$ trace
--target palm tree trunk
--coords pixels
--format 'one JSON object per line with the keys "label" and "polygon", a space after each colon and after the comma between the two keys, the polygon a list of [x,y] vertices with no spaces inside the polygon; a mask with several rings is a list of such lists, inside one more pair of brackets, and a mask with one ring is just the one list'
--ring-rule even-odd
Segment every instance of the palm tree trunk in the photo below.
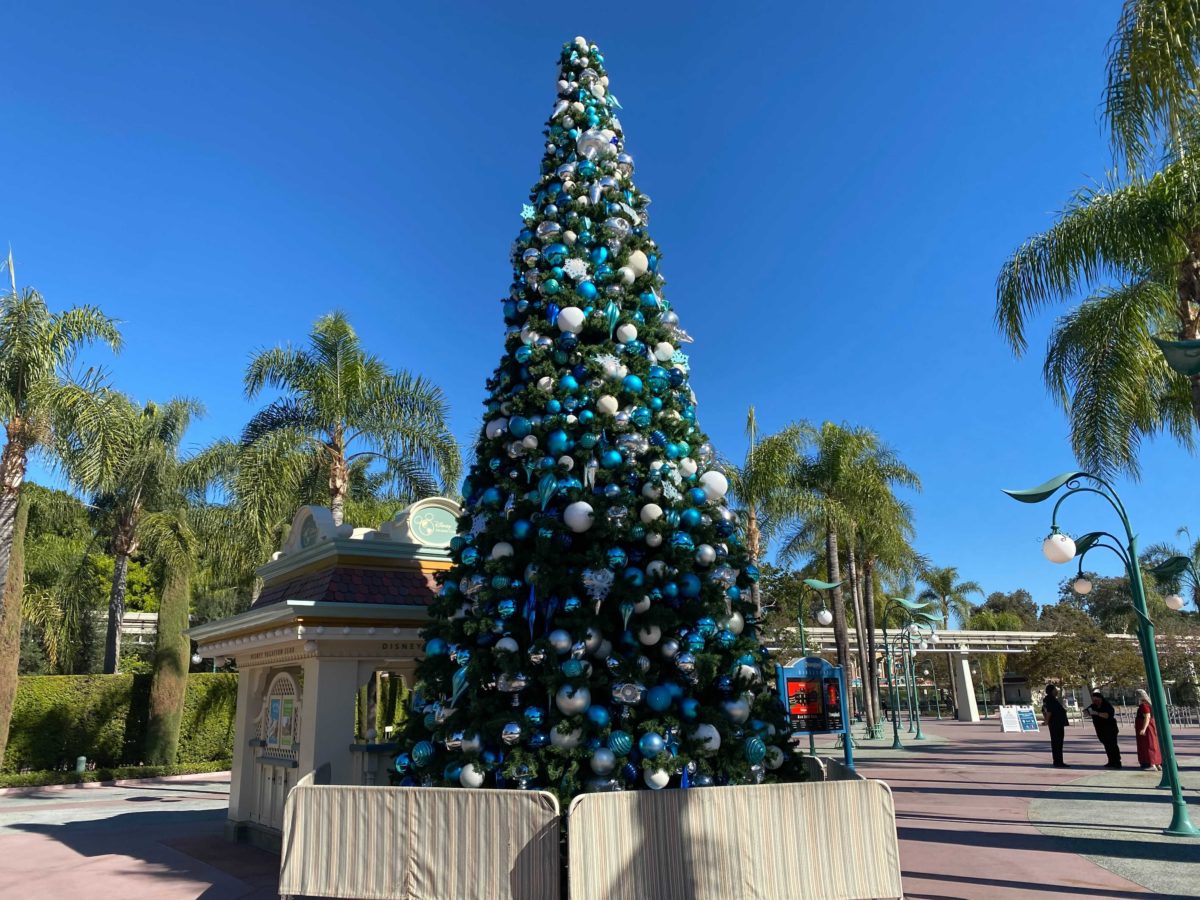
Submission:
{"label": "palm tree trunk", "polygon": [[[6,425],[7,439],[3,452],[0,456],[0,586],[8,584],[7,574],[17,541],[16,521],[22,486],[27,468],[27,448],[22,438],[23,422],[14,419]],[[0,622],[5,617],[7,598],[0,598]]]}
{"label": "palm tree trunk", "polygon": [[878,670],[876,664],[877,655],[874,584],[874,560],[868,556],[863,561],[864,609],[864,622],[866,631],[868,654],[867,679],[871,685],[871,704],[875,721],[879,721],[881,715]]}
{"label": "palm tree trunk", "polygon": [[[1180,267],[1177,283],[1178,306],[1177,311],[1180,327],[1178,334],[1179,340],[1194,340],[1200,337],[1200,232],[1196,232],[1188,237],[1189,254]],[[1194,418],[1200,424],[1200,374],[1189,378]]]}
{"label": "palm tree trunk", "polygon": [[863,686],[863,706],[868,726],[875,725],[867,672],[869,658],[867,654],[866,636],[864,627],[865,621],[864,606],[858,578],[855,549],[855,537],[852,533],[847,542],[847,566],[854,612],[860,674],[860,678]]}
{"label": "palm tree trunk", "polygon": [[187,627],[190,598],[190,575],[185,567],[170,567],[166,573],[160,599],[153,673],[150,690],[148,721],[144,761],[150,765],[171,765],[175,763],[178,750],[179,734],[190,660],[190,640],[184,633]]}
{"label": "palm tree trunk", "polygon": [[0,621],[0,765],[4,758],[18,679],[21,637],[21,603],[24,579],[24,544],[28,514],[28,500],[19,498],[12,524],[12,540],[3,593],[5,611]]}
{"label": "palm tree trunk", "polygon": [[[849,653],[846,609],[843,595],[840,586],[831,589],[833,621],[837,654],[837,664],[843,668],[843,672],[848,672]],[[840,582],[840,564],[838,554],[838,536],[833,524],[827,523],[826,542],[827,565],[830,582]]]}
{"label": "palm tree trunk", "polygon": [[[757,520],[757,514],[753,504],[749,504],[747,515],[746,542],[748,561],[757,568],[759,563],[761,536]],[[756,581],[751,584],[751,600],[754,605],[755,611],[754,615],[756,621],[761,620],[761,595],[759,585]]]}
{"label": "palm tree trunk", "polygon": [[[948,669],[948,677],[951,695],[951,701],[956,712],[958,711],[959,701],[953,661],[950,655],[947,655]],[[950,615],[949,598],[945,597],[940,597],[939,601],[945,627],[949,628],[950,622]]]}
{"label": "palm tree trunk", "polygon": [[118,672],[122,623],[125,606],[129,555],[119,547],[115,555],[114,572],[110,594],[103,670],[104,674],[114,674]]}
{"label": "palm tree trunk", "polygon": [[349,480],[348,467],[344,455],[340,453],[335,453],[331,462],[329,479],[330,499],[330,509],[335,526],[343,524],[345,500],[348,492]]}

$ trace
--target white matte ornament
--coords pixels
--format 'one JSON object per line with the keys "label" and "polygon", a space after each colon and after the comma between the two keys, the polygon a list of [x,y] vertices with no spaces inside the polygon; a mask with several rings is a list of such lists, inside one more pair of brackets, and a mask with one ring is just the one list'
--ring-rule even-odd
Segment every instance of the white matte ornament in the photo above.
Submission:
{"label": "white matte ornament", "polygon": [[548,376],[543,376],[537,380],[537,388],[544,393],[553,393],[554,389],[554,380]]}
{"label": "white matte ornament", "polygon": [[764,761],[767,768],[773,770],[780,768],[785,761],[785,754],[778,746],[772,745],[767,747],[767,753]]}
{"label": "white matte ornament", "polygon": [[586,317],[584,311],[577,307],[565,307],[559,312],[556,322],[558,329],[562,332],[574,334],[579,334],[583,330]]}
{"label": "white matte ornament", "polygon": [[761,680],[761,672],[757,667],[744,664],[740,664],[735,671],[735,677],[739,678],[750,684],[758,684]]}
{"label": "white matte ornament", "polygon": [[648,259],[645,253],[640,250],[634,250],[628,255],[625,265],[634,271],[635,275],[639,276],[645,273],[648,269]]}
{"label": "white matte ornament", "polygon": [[662,509],[657,503],[647,503],[640,509],[639,517],[643,523],[649,524],[660,518],[664,514]]}
{"label": "white matte ornament", "polygon": [[662,560],[654,560],[646,565],[646,575],[655,578],[665,577],[667,566],[666,562]]}
{"label": "white matte ornament", "polygon": [[499,418],[489,421],[485,427],[485,434],[488,439],[493,439],[505,433],[509,421],[505,418]]}
{"label": "white matte ornament", "polygon": [[642,488],[642,496],[650,500],[658,500],[662,495],[662,490],[660,486],[648,481]]}
{"label": "white matte ornament", "polygon": [[666,787],[670,780],[670,775],[666,770],[659,769],[645,771],[643,778],[647,786],[654,790],[660,790]]}
{"label": "white matte ornament", "polygon": [[685,458],[679,461],[678,466],[680,474],[684,477],[690,477],[695,474],[698,469],[697,463],[690,458]]}
{"label": "white matte ornament", "polygon": [[661,638],[661,629],[658,625],[649,624],[641,627],[637,633],[637,638],[640,643],[646,646],[651,646],[659,642]]}
{"label": "white matte ornament", "polygon": [[565,715],[574,715],[584,712],[590,705],[590,692],[587,687],[575,687],[568,684],[561,687],[556,694],[555,701],[557,708]]}
{"label": "white matte ornament", "polygon": [[696,727],[692,734],[692,738],[701,744],[701,752],[706,753],[715,753],[721,747],[721,737],[717,727],[707,723],[702,723]]}
{"label": "white matte ornament", "polygon": [[675,352],[675,347],[669,343],[665,342],[660,342],[654,346],[654,354],[656,359],[661,362],[667,362],[671,360]]}
{"label": "white matte ornament", "polygon": [[610,395],[603,395],[596,400],[596,408],[598,412],[604,415],[611,416],[615,414],[619,407],[619,403],[617,399]]}
{"label": "white matte ornament", "polygon": [[648,595],[644,595],[641,600],[634,604],[633,610],[637,614],[642,614],[648,611],[652,604],[652,600]]}
{"label": "white matte ornament", "polygon": [[461,785],[468,788],[479,788],[483,785],[485,777],[485,773],[475,767],[473,763],[467,763],[462,769],[459,776]]}
{"label": "white matte ornament", "polygon": [[491,557],[493,560],[500,559],[512,556],[514,551],[513,547],[510,543],[501,541],[492,546]]}
{"label": "white matte ornament", "polygon": [[564,512],[564,521],[571,530],[576,533],[582,533],[588,531],[594,524],[594,511],[592,506],[584,501],[576,501],[567,506]]}
{"label": "white matte ornament", "polygon": [[623,266],[618,269],[616,274],[624,286],[632,285],[636,279],[636,274],[633,269],[627,266]]}
{"label": "white matte ornament", "polygon": [[560,654],[564,654],[569,650],[572,643],[572,637],[570,633],[563,629],[554,629],[548,636],[548,640],[555,651]]}
{"label": "white matte ornament", "polygon": [[638,333],[637,329],[633,324],[626,323],[617,327],[615,334],[617,339],[621,343],[629,343],[637,339]]}
{"label": "white matte ornament", "polygon": [[751,712],[749,703],[743,698],[731,701],[727,701],[723,704],[723,708],[726,715],[734,724],[743,724],[749,717]]}
{"label": "white matte ornament", "polygon": [[704,490],[706,495],[710,501],[718,500],[724,497],[728,490],[728,481],[725,475],[715,470],[709,470],[699,477],[700,485]]}
{"label": "white matte ornament", "polygon": [[495,648],[496,651],[505,652],[516,652],[520,649],[517,641],[510,636],[506,636],[497,641]]}
{"label": "white matte ornament", "polygon": [[473,755],[480,753],[483,746],[482,738],[477,733],[463,738],[461,745],[461,749],[464,754]]}
{"label": "white matte ornament", "polygon": [[645,543],[650,547],[655,548],[661,545],[663,541],[663,536],[656,532],[650,532],[645,537]]}

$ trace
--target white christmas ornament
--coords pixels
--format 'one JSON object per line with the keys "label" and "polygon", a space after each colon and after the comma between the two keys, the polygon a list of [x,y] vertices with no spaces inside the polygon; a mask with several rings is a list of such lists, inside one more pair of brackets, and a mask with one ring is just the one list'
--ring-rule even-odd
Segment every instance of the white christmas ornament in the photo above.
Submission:
{"label": "white christmas ornament", "polygon": [[554,629],[548,636],[548,640],[555,651],[560,654],[566,653],[569,650],[572,643],[572,638],[570,633],[563,629]]}
{"label": "white christmas ornament", "polygon": [[610,416],[614,415],[619,408],[619,404],[616,398],[610,395],[603,395],[596,400],[596,408],[599,413]]}
{"label": "white christmas ornament", "polygon": [[646,574],[653,578],[665,577],[667,566],[664,560],[654,560],[646,565]]}
{"label": "white christmas ornament", "polygon": [[735,671],[735,677],[742,679],[748,683],[753,684],[758,684],[761,680],[761,671],[755,666],[744,664],[740,664]]}
{"label": "white christmas ornament", "polygon": [[745,621],[742,615],[735,611],[721,623],[723,628],[736,635],[740,635],[744,629]]}
{"label": "white christmas ornament", "polygon": [[472,734],[463,738],[461,745],[461,749],[464,754],[473,755],[480,753],[483,746],[482,738],[477,734]]}
{"label": "white christmas ornament", "polygon": [[639,517],[643,523],[649,524],[660,518],[664,514],[662,509],[657,503],[647,503],[640,509]]}
{"label": "white christmas ornament", "polygon": [[678,469],[681,475],[686,478],[695,474],[698,469],[697,463],[690,458],[684,458],[678,462]]}
{"label": "white christmas ornament", "polygon": [[485,773],[475,767],[473,763],[467,763],[462,769],[459,776],[461,785],[468,788],[479,788],[484,784]]}
{"label": "white christmas ornament", "polygon": [[633,269],[627,266],[623,266],[618,269],[616,274],[623,284],[627,286],[632,285],[636,278],[636,274]]}
{"label": "white christmas ornament", "polygon": [[492,547],[491,554],[491,559],[500,559],[512,556],[514,551],[513,547],[509,542],[498,542]]}
{"label": "white christmas ornament", "polygon": [[643,777],[647,786],[654,790],[660,790],[664,788],[668,785],[670,778],[669,773],[661,769],[647,770]]}
{"label": "white christmas ornament", "polygon": [[599,646],[603,638],[601,633],[593,627],[589,627],[585,635],[584,643],[586,650],[590,653],[594,653]]}
{"label": "white christmas ornament", "polygon": [[692,734],[692,738],[701,744],[701,752],[708,753],[715,753],[721,747],[721,739],[720,734],[717,728],[710,724],[704,723],[697,726]]}
{"label": "white christmas ornament", "polygon": [[622,343],[629,343],[637,339],[638,332],[636,327],[628,322],[617,327],[615,334],[618,341]]}
{"label": "white christmas ornament", "polygon": [[547,376],[543,376],[537,380],[537,388],[544,393],[553,393],[555,381],[551,377]]}
{"label": "white christmas ornament", "polygon": [[650,608],[652,604],[651,598],[647,595],[644,595],[641,600],[634,604],[634,613],[641,614],[647,612]]}
{"label": "white christmas ornament", "polygon": [[656,532],[651,532],[645,535],[645,543],[650,547],[655,548],[661,545],[663,541],[663,536]]}
{"label": "white christmas ornament", "polygon": [[493,439],[503,434],[507,429],[508,420],[505,418],[498,418],[489,421],[485,427],[485,434],[488,439]]}
{"label": "white christmas ornament", "polygon": [[716,559],[716,550],[711,545],[705,544],[701,544],[696,550],[695,557],[697,562],[703,566],[710,566]]}
{"label": "white christmas ornament", "polygon": [[780,768],[783,764],[785,760],[785,754],[778,746],[772,745],[767,748],[767,753],[764,761],[767,768],[773,770]]}
{"label": "white christmas ornament", "polygon": [[625,263],[626,266],[634,271],[635,275],[639,276],[645,273],[648,269],[648,259],[645,253],[640,250],[634,250],[628,256]]}
{"label": "white christmas ornament", "polygon": [[654,346],[654,354],[656,359],[661,362],[667,362],[671,360],[675,352],[675,347],[669,343],[665,342],[660,342]]}
{"label": "white christmas ornament", "polygon": [[736,700],[727,701],[723,704],[723,708],[726,715],[734,724],[743,724],[749,717],[751,709],[749,704],[743,697]]}
{"label": "white christmas ornament", "polygon": [[522,446],[528,449],[537,449],[539,442],[537,436],[530,434],[522,438]]}
{"label": "white christmas ornament", "polygon": [[586,317],[584,311],[577,307],[571,307],[562,308],[557,316],[556,323],[559,330],[567,333],[578,334],[583,330]]}
{"label": "white christmas ornament", "polygon": [[560,687],[555,697],[556,707],[565,715],[574,715],[584,712],[590,705],[590,692],[587,687],[576,687],[568,684]]}
{"label": "white christmas ornament", "polygon": [[662,495],[662,488],[652,482],[648,482],[642,486],[642,496],[650,500],[658,500]]}
{"label": "white christmas ornament", "polygon": [[728,481],[725,475],[715,470],[709,470],[699,477],[700,485],[704,490],[706,495],[710,501],[718,500],[724,497],[728,490]]}
{"label": "white christmas ornament", "polygon": [[646,646],[651,646],[659,642],[661,638],[661,630],[659,626],[650,624],[641,627],[637,633],[637,638],[640,643]]}
{"label": "white christmas ornament", "polygon": [[515,639],[507,635],[496,642],[495,651],[508,652],[518,652],[519,646]]}
{"label": "white christmas ornament", "polygon": [[594,523],[594,514],[593,507],[585,501],[576,501],[567,506],[563,515],[564,521],[571,530],[576,533],[582,533],[588,531]]}
{"label": "white christmas ornament", "polygon": [[593,771],[599,775],[605,775],[611,772],[615,766],[616,760],[614,753],[606,747],[600,747],[593,751],[590,761],[590,765]]}

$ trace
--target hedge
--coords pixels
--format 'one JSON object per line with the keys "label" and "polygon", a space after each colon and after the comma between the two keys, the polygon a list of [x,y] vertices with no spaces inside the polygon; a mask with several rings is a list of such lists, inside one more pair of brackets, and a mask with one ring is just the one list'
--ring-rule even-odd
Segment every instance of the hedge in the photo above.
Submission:
{"label": "hedge", "polygon": [[[85,756],[99,768],[110,769],[142,763],[150,683],[150,675],[87,675],[79,676],[27,676],[19,678],[2,772],[73,769],[76,757]],[[237,682],[236,674],[205,673],[188,676],[177,764],[194,764],[229,760],[232,755]]]}
{"label": "hedge", "polygon": [[99,768],[79,773],[72,771],[34,771],[22,773],[0,774],[0,788],[23,787],[101,782],[220,772],[228,770],[229,760],[213,762],[167,766],[136,766],[113,768]]}

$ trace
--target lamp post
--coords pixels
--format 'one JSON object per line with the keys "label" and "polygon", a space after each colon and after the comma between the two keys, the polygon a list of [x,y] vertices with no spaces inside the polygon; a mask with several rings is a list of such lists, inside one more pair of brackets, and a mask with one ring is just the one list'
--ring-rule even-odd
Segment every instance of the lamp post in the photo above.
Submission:
{"label": "lamp post", "polygon": [[973,674],[979,677],[980,691],[984,709],[984,717],[990,716],[987,699],[987,688],[983,676],[983,665],[980,661],[973,669]]}
{"label": "lamp post", "polygon": [[[1006,494],[1018,501],[1030,504],[1044,502],[1065,486],[1066,490],[1053,506],[1050,532],[1043,542],[1043,553],[1052,563],[1065,563],[1077,557],[1082,571],[1083,558],[1090,550],[1102,547],[1114,553],[1124,564],[1129,581],[1134,609],[1138,619],[1138,632],[1154,714],[1159,723],[1159,731],[1164,760],[1162,785],[1172,790],[1173,816],[1164,833],[1177,836],[1200,836],[1190,819],[1182,792],[1156,646],[1154,625],[1148,614],[1141,569],[1138,562],[1137,541],[1124,506],[1115,490],[1103,478],[1087,472],[1075,471],[1060,475],[1037,487],[1026,490],[1005,490]],[[1107,531],[1088,532],[1075,541],[1058,529],[1057,516],[1063,502],[1077,494],[1090,494],[1100,497],[1115,511],[1124,529],[1125,542]]]}
{"label": "lamp post", "polygon": [[894,674],[893,655],[895,648],[888,635],[888,621],[891,613],[898,610],[906,620],[906,624],[917,622],[925,623],[930,629],[942,621],[940,617],[923,611],[931,604],[917,602],[902,598],[888,598],[881,615],[881,625],[884,635],[884,650],[885,664],[892,703],[893,749],[903,749],[899,734],[899,695]]}
{"label": "lamp post", "polygon": [[936,672],[926,667],[923,673],[925,676],[930,678],[932,683],[934,694],[937,719],[940,721],[942,717],[940,706],[940,693],[936,678]]}
{"label": "lamp post", "polygon": [[919,634],[922,629],[927,629],[932,637],[933,625],[927,622],[912,621],[904,630],[908,656],[908,671],[910,676],[912,692],[912,702],[909,708],[913,710],[915,722],[915,740],[925,740],[921,727],[919,703],[919,697],[916,692],[917,682],[912,642],[914,632]]}
{"label": "lamp post", "polygon": [[[815,613],[818,623],[825,628],[833,622],[833,615],[826,605],[821,592],[828,591],[840,586],[842,582],[831,583],[812,578],[805,578],[803,584],[821,597],[822,607]],[[805,627],[805,592],[801,590],[799,598],[798,621],[802,651],[807,654],[807,643]],[[814,735],[809,734],[810,756],[816,756]]]}

